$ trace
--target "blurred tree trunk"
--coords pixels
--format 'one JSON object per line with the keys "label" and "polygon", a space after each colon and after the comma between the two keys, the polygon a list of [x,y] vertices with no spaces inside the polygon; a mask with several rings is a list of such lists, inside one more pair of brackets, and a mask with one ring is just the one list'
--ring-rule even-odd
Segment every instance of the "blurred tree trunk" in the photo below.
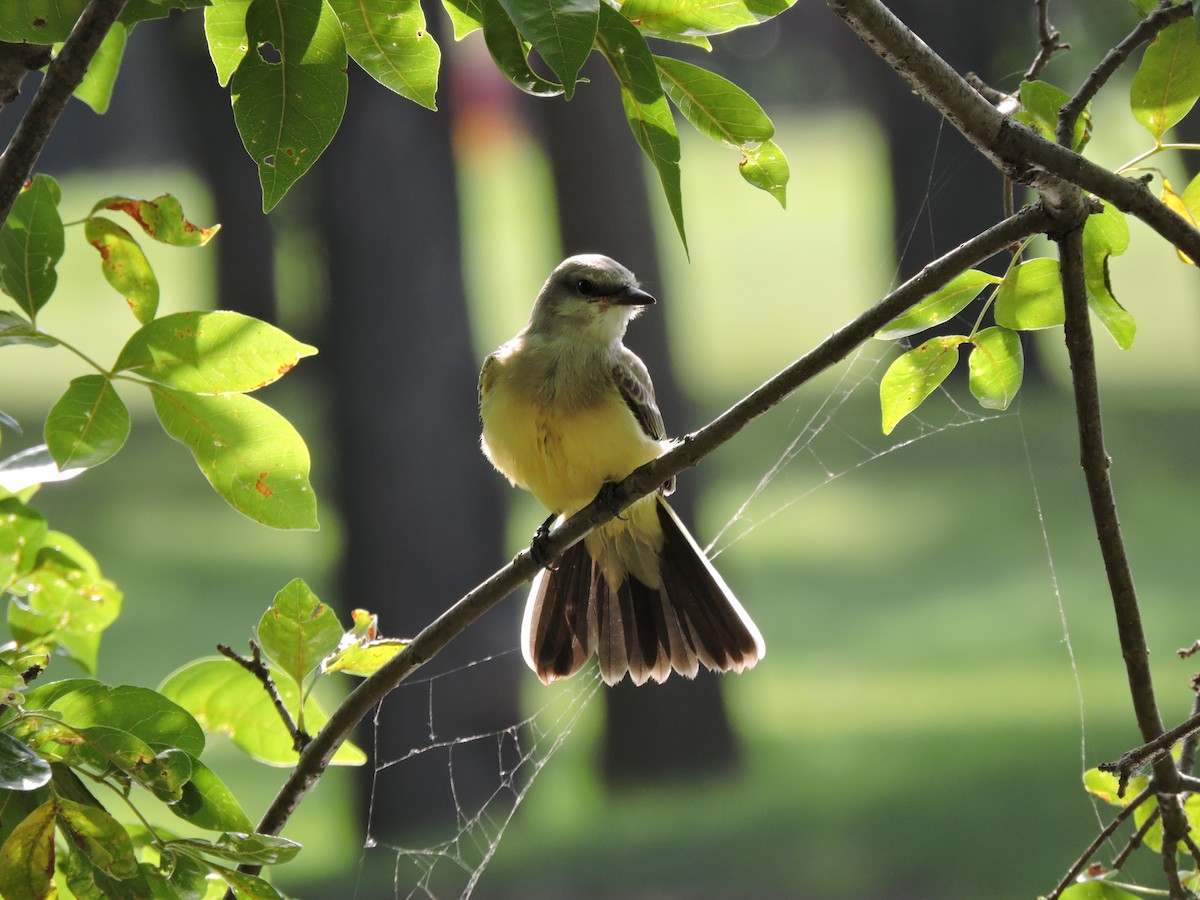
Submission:
{"label": "blurred tree trunk", "polygon": [[[435,114],[392,94],[352,66],[351,101],[340,133],[313,174],[321,186],[320,223],[328,253],[330,303],[321,359],[329,366],[344,534],[340,592],[346,608],[362,607],[378,613],[385,635],[413,635],[503,561],[503,519],[498,482],[479,451],[476,394],[479,361],[469,339],[448,102],[452,92],[444,86],[438,95],[444,109]],[[378,767],[438,741],[503,731],[518,721],[517,684],[519,657],[511,653],[518,630],[516,606],[506,603],[463,636],[384,703],[373,734],[360,734]],[[472,814],[500,784],[495,738],[419,755],[362,779],[362,802],[371,808],[371,836],[386,838],[432,824],[457,826],[459,808]],[[428,685],[421,680],[469,663],[482,663]]]}
{"label": "blurred tree trunk", "polygon": [[[628,266],[661,303],[632,327],[626,342],[645,360],[653,376],[657,398],[670,434],[680,433],[694,423],[671,361],[666,334],[666,311],[673,302],[687,302],[671,294],[670,286],[663,284],[659,269],[642,156],[627,126],[610,70],[597,61],[584,68],[594,84],[582,84],[571,102],[530,102],[529,107],[551,161],[564,255],[586,252],[603,252]],[[673,675],[666,683],[635,688],[627,680],[606,691],[602,760],[605,774],[613,783],[624,784],[722,770],[737,762],[738,748],[724,705],[720,679],[703,670],[693,682]],[[696,485],[687,475],[673,505],[686,520],[690,520]]]}

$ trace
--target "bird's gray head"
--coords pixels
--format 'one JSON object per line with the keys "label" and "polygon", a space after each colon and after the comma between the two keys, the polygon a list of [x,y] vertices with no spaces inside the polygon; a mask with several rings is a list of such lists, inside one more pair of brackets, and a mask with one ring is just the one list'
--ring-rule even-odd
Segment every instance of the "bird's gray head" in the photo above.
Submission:
{"label": "bird's gray head", "polygon": [[554,269],[541,290],[534,304],[527,330],[548,335],[568,334],[579,339],[593,339],[604,342],[621,339],[629,321],[642,311],[643,307],[656,302],[653,296],[641,289],[633,273],[611,258],[597,254],[583,254],[567,258]]}

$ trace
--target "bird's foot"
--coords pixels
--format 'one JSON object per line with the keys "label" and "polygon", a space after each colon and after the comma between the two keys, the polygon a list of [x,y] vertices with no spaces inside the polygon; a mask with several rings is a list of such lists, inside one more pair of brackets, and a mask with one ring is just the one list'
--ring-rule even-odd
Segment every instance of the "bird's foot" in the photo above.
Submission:
{"label": "bird's foot", "polygon": [[545,547],[550,535],[550,527],[558,517],[552,513],[536,530],[531,541],[529,549],[531,557],[539,567],[547,569],[551,568],[552,560]]}
{"label": "bird's foot", "polygon": [[602,484],[598,493],[593,502],[599,504],[616,519],[627,522],[627,517],[621,515],[622,507],[618,501],[617,490],[618,482],[607,481]]}

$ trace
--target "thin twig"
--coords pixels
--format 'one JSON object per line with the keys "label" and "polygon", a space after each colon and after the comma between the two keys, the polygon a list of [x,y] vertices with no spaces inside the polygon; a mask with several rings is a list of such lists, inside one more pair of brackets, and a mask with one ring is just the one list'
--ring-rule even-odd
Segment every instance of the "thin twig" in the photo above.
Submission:
{"label": "thin twig", "polygon": [[1186,659],[1200,652],[1200,639],[1197,639],[1193,644],[1185,648],[1181,648],[1176,651],[1178,655],[1181,659]]}
{"label": "thin twig", "polygon": [[76,22],[57,57],[50,63],[41,84],[0,159],[0,223],[5,222],[22,187],[32,174],[35,163],[72,94],[82,80],[92,59],[103,40],[125,7],[127,0],[91,0]]}
{"label": "thin twig", "polygon": [[1161,0],[1157,8],[1137,25],[1124,39],[1108,52],[1086,78],[1074,96],[1060,109],[1056,137],[1060,145],[1069,146],[1071,139],[1064,140],[1063,135],[1072,135],[1074,123],[1101,88],[1139,46],[1154,39],[1162,29],[1192,14],[1191,4],[1172,5],[1170,0]]}
{"label": "thin twig", "polygon": [[[1180,724],[1138,747],[1125,752],[1117,761],[1098,764],[1098,769],[1117,775],[1120,783],[1120,791],[1123,795],[1125,786],[1139,768],[1149,762],[1154,762],[1169,756],[1170,750],[1177,742],[1185,738],[1194,737],[1200,730],[1200,709],[1194,708],[1193,715]],[[1187,771],[1192,767],[1180,765],[1180,770]]]}
{"label": "thin twig", "polygon": [[[1197,745],[1197,739],[1200,732],[1193,730],[1184,739],[1177,767],[1181,774],[1185,774],[1194,772]],[[1195,694],[1189,720],[1200,721],[1200,692],[1196,691],[1195,683],[1192,688]]]}
{"label": "thin twig", "polygon": [[[1153,826],[1160,819],[1160,810],[1156,807],[1131,836],[1129,840],[1112,862],[1111,867],[1114,871],[1122,869],[1130,856],[1143,844],[1145,836]],[[1147,787],[1139,796],[1153,794],[1153,787]]]}
{"label": "thin twig", "polygon": [[297,725],[282,699],[268,667],[262,660],[260,645],[252,639],[249,643],[253,658],[243,657],[224,644],[218,644],[217,648],[220,653],[238,664],[256,677],[263,685],[284,725],[292,739],[294,751],[301,752],[312,740],[311,736]]}
{"label": "thin twig", "polygon": [[[815,376],[844,359],[884,325],[965,270],[995,255],[1017,240],[1045,230],[1053,221],[1040,205],[1032,206],[1001,222],[937,260],[697,432],[688,435],[662,457],[634,471],[602,502],[593,502],[547,536],[540,549],[552,561],[590,531],[639,498],[650,493],[673,476],[694,465]],[[362,682],[347,696],[298,759],[297,765],[260,821],[257,832],[277,835],[308,791],[318,782],[336,749],[347,739],[353,729],[385,696],[438,653],[477,618],[535,575],[539,567],[527,549],[450,607],[377,672]],[[255,873],[258,867],[244,866],[241,870]]]}
{"label": "thin twig", "polygon": [[1050,24],[1048,10],[1049,0],[1036,0],[1039,43],[1039,52],[1022,78],[1026,81],[1031,81],[1036,79],[1057,52],[1071,49],[1071,45],[1061,41],[1061,33]]}
{"label": "thin twig", "polygon": [[[1071,866],[1054,889],[1047,895],[1046,900],[1056,900],[1066,888],[1072,884],[1088,865],[1090,861],[1109,838],[1114,834],[1117,829],[1154,791],[1148,786],[1116,813],[1113,819],[1102,830]],[[1114,863],[1114,868],[1118,868]]]}

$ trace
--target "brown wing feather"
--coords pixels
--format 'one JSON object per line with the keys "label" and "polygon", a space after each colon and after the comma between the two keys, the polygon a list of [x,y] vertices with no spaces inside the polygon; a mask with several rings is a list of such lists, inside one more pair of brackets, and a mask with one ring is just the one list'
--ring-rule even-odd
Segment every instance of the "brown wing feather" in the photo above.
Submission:
{"label": "brown wing feather", "polygon": [[[641,359],[625,347],[621,361],[613,367],[612,373],[614,381],[624,401],[645,433],[656,440],[663,440],[666,436],[665,424],[656,402],[653,385],[648,371]],[[671,478],[662,488],[664,494],[671,494],[675,488],[675,479]]]}

